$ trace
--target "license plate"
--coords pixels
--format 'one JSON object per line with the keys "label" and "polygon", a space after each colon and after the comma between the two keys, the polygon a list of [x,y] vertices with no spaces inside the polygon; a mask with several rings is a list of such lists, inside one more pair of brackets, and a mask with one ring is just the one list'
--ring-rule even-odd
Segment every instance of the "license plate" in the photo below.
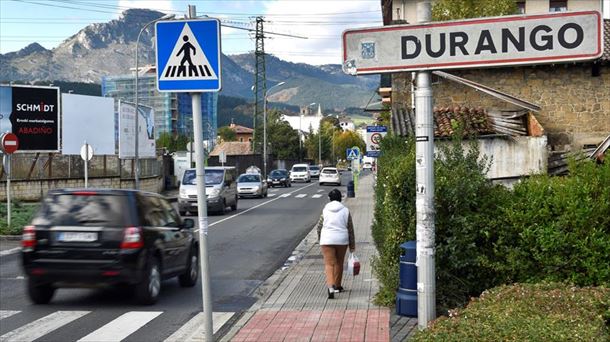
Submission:
{"label": "license plate", "polygon": [[63,242],[91,242],[96,241],[98,236],[96,232],[60,232],[57,236],[57,240]]}

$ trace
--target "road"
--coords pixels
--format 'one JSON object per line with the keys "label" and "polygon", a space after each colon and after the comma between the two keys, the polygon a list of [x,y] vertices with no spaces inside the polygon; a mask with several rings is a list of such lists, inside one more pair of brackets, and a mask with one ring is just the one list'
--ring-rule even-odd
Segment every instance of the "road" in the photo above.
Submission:
{"label": "road", "polygon": [[[130,296],[118,289],[59,289],[49,305],[34,305],[30,303],[25,292],[25,281],[20,265],[20,254],[0,255],[0,341],[18,340],[71,341],[84,340],[163,341],[176,338],[177,332],[202,310],[201,283],[192,288],[181,288],[176,279],[164,280],[159,301],[153,306],[139,306]],[[321,186],[315,182],[294,184],[289,188],[274,188],[269,190],[269,197],[261,199],[240,199],[237,211],[209,218],[208,252],[210,263],[214,319],[216,325],[247,309],[257,301],[255,290],[271,275],[286,262],[295,248],[316,223],[332,186]],[[345,194],[345,185],[351,174],[346,172],[341,190]]]}

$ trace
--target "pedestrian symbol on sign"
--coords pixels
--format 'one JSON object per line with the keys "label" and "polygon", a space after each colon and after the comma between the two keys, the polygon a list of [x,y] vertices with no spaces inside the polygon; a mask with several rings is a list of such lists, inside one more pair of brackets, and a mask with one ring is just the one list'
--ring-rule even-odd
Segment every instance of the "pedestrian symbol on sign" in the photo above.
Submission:
{"label": "pedestrian symbol on sign", "polygon": [[185,80],[217,80],[218,78],[210,64],[195,36],[189,27],[188,23],[184,23],[184,26],[178,40],[177,40],[167,63],[160,77],[160,81]]}

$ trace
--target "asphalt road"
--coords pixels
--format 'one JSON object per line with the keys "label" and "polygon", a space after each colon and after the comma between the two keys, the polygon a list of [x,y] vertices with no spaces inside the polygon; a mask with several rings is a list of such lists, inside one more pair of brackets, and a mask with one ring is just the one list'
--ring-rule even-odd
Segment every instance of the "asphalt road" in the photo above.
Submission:
{"label": "asphalt road", "polygon": [[[26,336],[25,340],[56,341],[75,341],[85,337],[92,338],[113,330],[115,340],[132,341],[164,341],[202,310],[201,283],[192,288],[181,288],[176,279],[164,280],[159,301],[153,306],[139,306],[128,294],[117,289],[59,289],[49,305],[32,305],[25,292],[25,281],[20,265],[20,254],[0,255],[0,340],[5,341],[14,336]],[[247,309],[258,300],[253,291],[286,262],[295,248],[316,223],[323,207],[328,202],[327,194],[334,186],[319,186],[315,180],[311,183],[298,183],[289,188],[274,188],[269,190],[269,197],[261,199],[240,199],[237,211],[220,216],[210,216],[208,242],[212,289],[213,309],[214,313],[238,313]],[[347,181],[352,174],[346,172],[343,176],[343,186],[339,187],[345,194]],[[20,329],[27,331],[20,335],[14,335]],[[99,330],[99,335],[88,335]]]}

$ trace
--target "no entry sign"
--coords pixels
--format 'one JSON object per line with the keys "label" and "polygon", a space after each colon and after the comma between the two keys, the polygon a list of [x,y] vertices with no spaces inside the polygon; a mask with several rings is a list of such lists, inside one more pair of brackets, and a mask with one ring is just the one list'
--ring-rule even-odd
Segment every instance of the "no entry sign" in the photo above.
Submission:
{"label": "no entry sign", "polygon": [[596,11],[589,11],[523,16],[510,16],[457,21],[346,30],[343,34],[343,69],[347,74],[363,74],[434,69],[448,69],[568,62],[600,58],[603,52],[602,15]]}
{"label": "no entry sign", "polygon": [[19,144],[18,139],[16,135],[12,133],[3,133],[0,138],[2,151],[7,154],[11,154],[18,150],[19,146]]}

